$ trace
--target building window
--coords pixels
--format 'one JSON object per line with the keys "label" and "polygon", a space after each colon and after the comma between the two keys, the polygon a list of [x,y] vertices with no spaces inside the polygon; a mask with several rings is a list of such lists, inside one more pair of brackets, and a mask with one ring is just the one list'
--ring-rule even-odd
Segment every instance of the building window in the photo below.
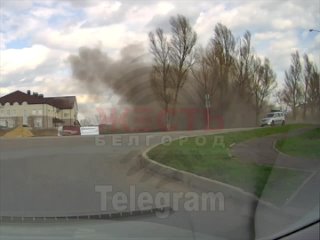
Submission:
{"label": "building window", "polygon": [[42,118],[35,118],[34,121],[34,126],[37,128],[42,128],[43,127],[42,124]]}
{"label": "building window", "polygon": [[7,115],[10,116],[10,110],[7,110]]}
{"label": "building window", "polygon": [[64,118],[68,117],[68,113],[65,113],[63,114]]}
{"label": "building window", "polygon": [[16,116],[16,110],[12,110],[12,115],[15,116]]}

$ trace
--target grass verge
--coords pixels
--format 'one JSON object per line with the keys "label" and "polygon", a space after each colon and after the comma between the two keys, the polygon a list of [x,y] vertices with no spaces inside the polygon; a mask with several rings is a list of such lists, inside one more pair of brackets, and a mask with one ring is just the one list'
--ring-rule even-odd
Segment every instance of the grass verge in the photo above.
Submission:
{"label": "grass verge", "polygon": [[304,157],[312,159],[320,159],[320,128],[316,128],[308,131],[298,136],[291,137],[284,139],[278,140],[276,144],[276,148],[280,151],[285,153],[289,155],[300,157]]}
{"label": "grass verge", "polygon": [[273,193],[269,200],[275,203],[280,203],[294,191],[302,180],[306,177],[306,173],[286,169],[276,168],[276,169],[271,166],[242,162],[232,157],[229,153],[229,149],[231,144],[240,142],[251,139],[277,134],[284,133],[308,126],[301,124],[288,125],[276,127],[262,128],[253,130],[204,136],[202,138],[192,137],[185,139],[176,140],[170,143],[160,145],[152,149],[148,154],[150,158],[161,163],[172,167],[226,183],[232,185],[239,187],[260,197],[266,182],[271,175],[273,183],[280,183],[277,187],[272,189]]}

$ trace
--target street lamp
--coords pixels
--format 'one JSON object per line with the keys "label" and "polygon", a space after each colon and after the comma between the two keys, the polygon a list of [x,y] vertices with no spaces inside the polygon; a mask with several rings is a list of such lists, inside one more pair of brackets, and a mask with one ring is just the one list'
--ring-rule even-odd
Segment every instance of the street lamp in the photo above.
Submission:
{"label": "street lamp", "polygon": [[320,30],[314,29],[309,29],[309,32],[320,32]]}
{"label": "street lamp", "polygon": [[210,129],[210,106],[211,108],[210,94],[205,94],[205,104],[206,108],[207,122],[207,129]]}

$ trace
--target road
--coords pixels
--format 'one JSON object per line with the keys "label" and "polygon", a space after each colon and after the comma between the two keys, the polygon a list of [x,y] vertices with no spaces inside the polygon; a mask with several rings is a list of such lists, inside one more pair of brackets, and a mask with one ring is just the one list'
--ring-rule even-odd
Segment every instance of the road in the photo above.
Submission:
{"label": "road", "polygon": [[[155,144],[171,139],[187,136],[229,132],[243,129],[234,130],[222,130],[156,133],[123,134],[99,136],[99,138],[88,136],[56,137],[49,137],[18,139],[0,139],[0,216],[35,217],[66,216],[75,216],[99,213],[114,212],[114,208],[102,209],[101,193],[97,190],[97,186],[112,186],[112,193],[122,192],[130,196],[130,187],[134,187],[137,195],[143,192],[147,192],[154,196],[160,192],[191,192],[202,193],[197,189],[191,189],[180,182],[168,179],[140,168],[136,156],[142,151]],[[255,235],[253,210],[255,206],[234,199],[230,196],[224,196],[224,211],[194,211],[190,212],[180,207],[178,211],[165,219],[154,218],[147,220],[180,228],[231,239],[250,239]],[[279,218],[272,224],[277,225],[277,221],[288,222],[288,217]],[[111,195],[107,195],[107,201],[111,203]],[[183,206],[183,202],[179,202],[179,206]]]}

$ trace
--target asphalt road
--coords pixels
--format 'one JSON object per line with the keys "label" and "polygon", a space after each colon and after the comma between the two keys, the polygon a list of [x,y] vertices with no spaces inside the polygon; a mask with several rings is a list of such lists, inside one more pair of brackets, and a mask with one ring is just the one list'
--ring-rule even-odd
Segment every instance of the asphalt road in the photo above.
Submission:
{"label": "asphalt road", "polygon": [[[107,198],[107,202],[110,206],[112,193],[122,192],[130,196],[130,187],[134,187],[137,195],[143,192],[147,192],[154,196],[160,192],[191,192],[202,193],[197,189],[192,189],[181,183],[150,172],[140,168],[136,156],[146,148],[166,140],[186,136],[219,133],[244,129],[236,129],[234,130],[219,130],[161,133],[122,134],[101,136],[98,138],[89,136],[29,138],[25,139],[0,139],[0,216],[35,217],[65,216],[94,214],[98,213],[115,212],[113,208],[102,209],[101,202],[101,194],[97,191],[96,186],[112,186],[112,192]],[[250,239],[256,234],[254,228],[254,214],[255,206],[235,199],[231,196],[224,196],[224,209],[220,211],[187,211],[182,206],[178,211],[166,218],[154,218],[146,220],[203,233],[231,239]],[[271,221],[275,226],[282,227],[294,220],[287,217],[278,215],[276,221]],[[261,212],[267,211],[270,215],[270,210],[262,208]],[[278,225],[279,220],[283,225]],[[135,206],[139,203],[135,202]]]}

